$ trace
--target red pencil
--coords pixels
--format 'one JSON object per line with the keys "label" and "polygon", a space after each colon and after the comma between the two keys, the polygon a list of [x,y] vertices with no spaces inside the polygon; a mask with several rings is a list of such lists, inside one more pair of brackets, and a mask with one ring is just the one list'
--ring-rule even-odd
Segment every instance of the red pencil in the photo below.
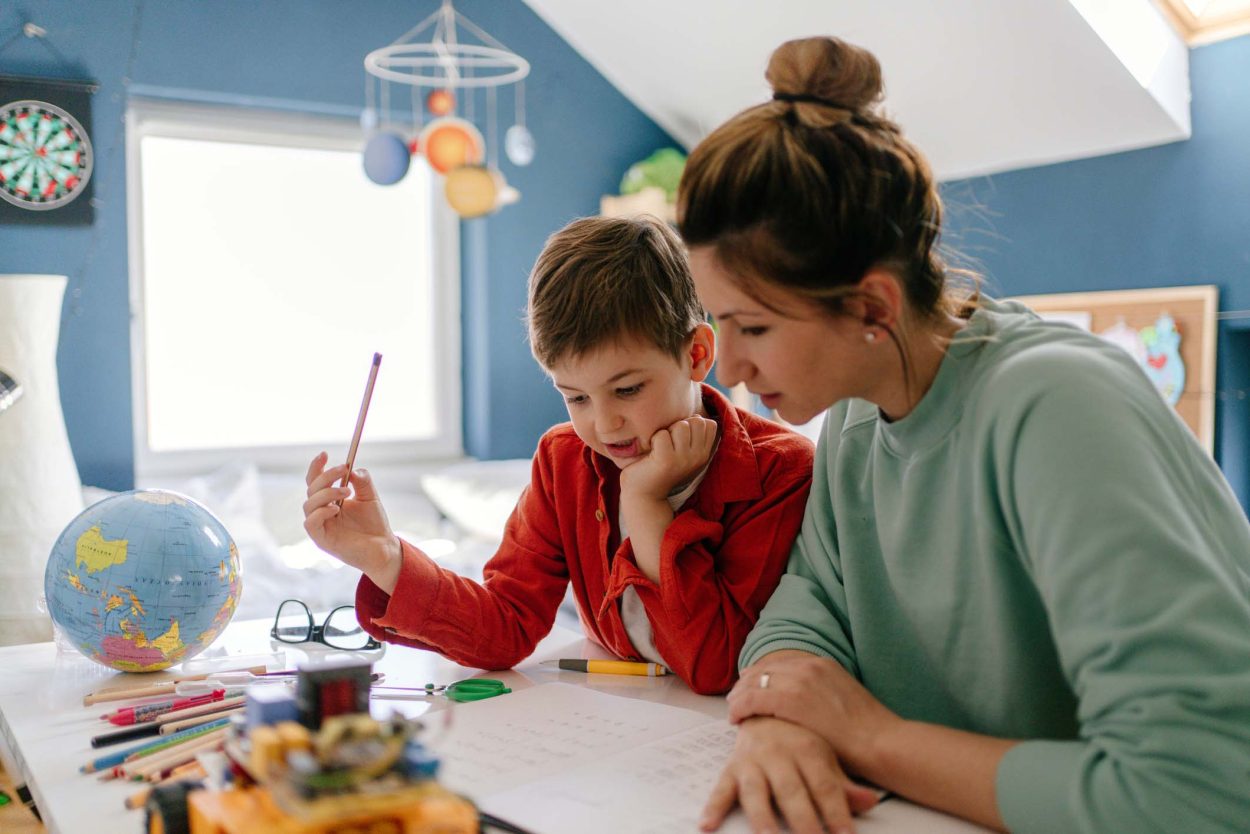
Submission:
{"label": "red pencil", "polygon": [[115,725],[124,726],[151,721],[166,713],[176,710],[203,705],[223,700],[226,689],[218,689],[210,693],[124,708],[102,717]]}

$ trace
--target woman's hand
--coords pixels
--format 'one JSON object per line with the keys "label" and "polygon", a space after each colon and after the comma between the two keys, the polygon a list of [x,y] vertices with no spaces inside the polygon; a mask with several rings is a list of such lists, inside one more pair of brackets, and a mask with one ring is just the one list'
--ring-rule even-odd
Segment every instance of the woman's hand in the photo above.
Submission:
{"label": "woman's hand", "polygon": [[829,743],[841,761],[858,774],[872,773],[871,763],[880,739],[902,724],[902,720],[883,705],[836,661],[798,650],[785,650],[770,654],[743,671],[739,680],[727,697],[730,722],[737,723],[755,716],[769,716],[783,719],[812,731]]}
{"label": "woman's hand", "polygon": [[392,531],[384,509],[368,473],[362,469],[352,473],[349,480],[350,487],[336,486],[346,472],[346,465],[324,469],[328,456],[323,451],[311,462],[306,476],[307,498],[303,506],[305,517],[304,527],[315,544],[324,551],[361,570],[384,591],[390,594],[398,578],[401,553],[399,541]]}
{"label": "woman's hand", "polygon": [[842,770],[832,746],[812,732],[789,722],[771,718],[755,717],[742,721],[735,748],[704,808],[700,826],[706,831],[716,830],[735,804],[740,804],[754,832],[775,832],[781,830],[772,807],[774,802],[793,834],[843,834],[853,831],[851,816],[869,810],[878,800],[877,792],[851,782]]}

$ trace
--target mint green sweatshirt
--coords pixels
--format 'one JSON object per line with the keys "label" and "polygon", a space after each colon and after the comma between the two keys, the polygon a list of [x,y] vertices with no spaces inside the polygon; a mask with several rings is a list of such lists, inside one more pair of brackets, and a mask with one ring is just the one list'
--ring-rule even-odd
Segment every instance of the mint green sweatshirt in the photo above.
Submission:
{"label": "mint green sweatshirt", "polygon": [[831,409],[817,450],[813,486],[788,569],[740,654],[741,667],[781,649],[799,649],[837,660],[901,717],[1022,741],[1006,754],[996,774],[998,810],[1012,832],[1201,832],[1250,831],[1250,525],[1219,470],[1124,350],[1069,326],[1043,322],[1018,304],[986,300],[948,350],[930,389],[909,416],[890,424],[866,401],[842,401]]}

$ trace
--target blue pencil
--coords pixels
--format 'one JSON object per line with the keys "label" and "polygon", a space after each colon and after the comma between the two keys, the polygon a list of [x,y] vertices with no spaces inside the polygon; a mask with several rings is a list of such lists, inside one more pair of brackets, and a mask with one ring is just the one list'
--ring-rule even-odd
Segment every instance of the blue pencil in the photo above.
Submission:
{"label": "blue pencil", "polygon": [[134,746],[96,759],[80,768],[81,773],[92,773],[96,771],[121,765],[127,757],[159,745],[167,745],[195,737],[218,728],[226,726],[231,718],[224,718],[204,724],[196,726],[162,737],[158,740]]}

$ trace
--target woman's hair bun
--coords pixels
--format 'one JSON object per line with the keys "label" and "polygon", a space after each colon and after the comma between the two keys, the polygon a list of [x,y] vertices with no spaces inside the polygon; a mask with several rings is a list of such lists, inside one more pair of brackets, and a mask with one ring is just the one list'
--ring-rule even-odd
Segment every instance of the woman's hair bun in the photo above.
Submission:
{"label": "woman's hair bun", "polygon": [[880,64],[870,52],[834,37],[812,37],[785,42],[772,53],[765,76],[777,96],[800,96],[818,99],[855,111],[866,110],[883,96],[883,85]]}

